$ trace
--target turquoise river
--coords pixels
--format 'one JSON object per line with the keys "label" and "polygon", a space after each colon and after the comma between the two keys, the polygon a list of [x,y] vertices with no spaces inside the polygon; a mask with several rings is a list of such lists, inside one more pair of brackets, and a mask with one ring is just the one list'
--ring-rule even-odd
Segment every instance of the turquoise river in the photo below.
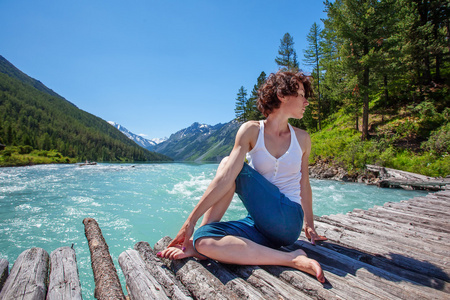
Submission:
{"label": "turquoise river", "polygon": [[[99,224],[106,240],[123,286],[125,282],[117,261],[118,256],[125,250],[132,248],[137,241],[147,241],[152,245],[165,235],[174,236],[212,179],[217,168],[218,164],[198,164],[168,163],[166,164],[103,164],[81,167],[77,165],[48,165],[14,168],[0,168],[0,257],[8,260],[11,268],[15,260],[21,252],[32,247],[40,247],[46,250],[49,254],[58,247],[74,245],[76,252],[81,285],[84,299],[93,299],[94,284],[89,251],[82,221],[86,217],[95,218]],[[320,180],[311,180],[314,202],[314,214],[319,215],[346,213],[355,208],[366,209],[389,201],[396,202],[424,194],[424,192],[380,188],[359,184]],[[245,217],[246,211],[236,196],[223,219],[227,220]]]}

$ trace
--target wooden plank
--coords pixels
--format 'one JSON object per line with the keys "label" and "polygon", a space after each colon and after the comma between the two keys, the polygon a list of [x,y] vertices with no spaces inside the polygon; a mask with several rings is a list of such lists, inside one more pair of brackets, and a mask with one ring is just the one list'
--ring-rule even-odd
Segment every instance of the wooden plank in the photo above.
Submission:
{"label": "wooden plank", "polygon": [[365,283],[350,274],[341,271],[327,265],[326,260],[322,260],[321,265],[325,273],[326,283],[322,285],[316,280],[314,286],[314,282],[309,282],[313,278],[302,278],[301,272],[295,271],[285,267],[277,266],[262,266],[266,271],[279,277],[294,287],[303,291],[315,299],[372,299],[398,299],[381,290],[374,287],[368,289]]}
{"label": "wooden plank", "polygon": [[445,227],[439,226],[429,219],[423,218],[416,215],[413,215],[398,211],[388,210],[384,209],[380,207],[375,207],[369,209],[365,211],[358,209],[353,210],[354,213],[363,214],[372,217],[392,221],[397,223],[406,224],[410,224],[411,226],[425,228],[432,231],[437,232],[441,232],[450,233],[450,230],[447,230]]}
{"label": "wooden plank", "polygon": [[[320,246],[345,256],[353,260],[363,262],[361,263],[369,264],[388,273],[394,274],[405,279],[405,280],[413,282],[419,285],[427,286],[434,289],[440,290],[447,293],[450,293],[450,283],[441,279],[429,276],[410,270],[404,268],[395,264],[390,260],[384,257],[370,254],[351,248],[346,247],[342,245],[336,244],[331,241],[323,242]],[[337,266],[343,273],[342,267]],[[321,261],[327,261],[327,259]],[[344,274],[341,276],[345,276],[345,272]]]}
{"label": "wooden plank", "polygon": [[381,229],[383,230],[377,229],[377,225],[366,224],[343,215],[332,215],[328,216],[323,216],[320,221],[349,230],[371,236],[373,243],[377,243],[377,239],[384,240],[390,240],[395,235],[395,244],[401,244],[402,249],[403,247],[408,246],[414,249],[426,251],[430,255],[435,255],[439,260],[441,256],[446,257],[450,257],[450,247],[446,244],[436,242],[432,244],[423,240],[417,236],[407,235],[403,235],[401,231],[396,228],[392,228],[393,231]]}
{"label": "wooden plank", "polygon": [[445,210],[439,210],[431,208],[426,208],[422,207],[412,206],[407,203],[395,203],[389,202],[384,205],[385,208],[391,208],[397,210],[405,211],[411,213],[416,214],[420,216],[424,216],[429,217],[435,219],[441,219],[444,221],[448,221],[445,223],[450,223],[450,212]]}
{"label": "wooden plank", "polygon": [[450,201],[446,199],[444,200],[446,201],[439,201],[439,200],[428,197],[416,197],[406,201],[410,205],[411,205],[423,207],[431,207],[441,209],[450,210]]}
{"label": "wooden plank", "polygon": [[9,262],[5,259],[1,259],[0,257],[0,291],[1,291],[4,285],[9,274]]}
{"label": "wooden plank", "polygon": [[427,256],[427,253],[416,252],[410,247],[395,244],[395,239],[385,240],[378,239],[375,241],[371,236],[361,233],[347,231],[341,228],[324,223],[316,221],[315,224],[319,233],[325,235],[330,240],[351,248],[374,255],[382,256],[396,264],[404,268],[427,275],[427,276],[434,277],[444,280],[448,280],[450,271],[449,257],[442,257],[441,259],[431,256]]}
{"label": "wooden plank", "polygon": [[108,246],[103,236],[100,228],[97,222],[91,218],[86,218],[82,221],[85,226],[85,234],[88,241],[91,257],[91,263],[93,271],[95,286],[94,297],[100,300],[107,299],[119,299],[126,300],[122,290],[115,266],[110,255]]}
{"label": "wooden plank", "polygon": [[135,244],[134,249],[138,251],[141,257],[146,264],[146,268],[151,275],[158,281],[164,290],[167,295],[172,299],[181,300],[192,299],[190,293],[187,289],[154,253],[150,246],[147,242],[139,242]]}
{"label": "wooden plank", "polygon": [[394,187],[409,188],[413,187],[417,188],[433,190],[444,190],[450,188],[450,179],[446,178],[441,178],[431,177],[423,175],[399,170],[387,168],[382,167],[374,165],[366,165],[367,170],[378,173],[381,180],[376,184],[381,187]]}
{"label": "wooden plank", "polygon": [[[225,286],[218,277],[214,275],[208,270],[204,266],[205,263],[213,263],[203,261],[202,264],[194,258],[188,258],[184,259],[171,261],[163,258],[163,261],[176,275],[196,299],[240,299],[239,295]],[[158,252],[164,250],[171,240],[168,236],[155,243],[154,250]],[[225,274],[224,270],[224,278],[230,278],[231,282],[233,276],[230,274]]]}
{"label": "wooden plank", "polygon": [[[260,268],[256,266],[245,266],[222,264],[212,260],[207,260],[199,262],[205,269],[217,278],[229,289],[238,295],[240,299],[311,299],[308,295],[293,288]],[[155,250],[162,250],[159,247],[155,246]],[[164,244],[167,244],[171,241],[169,240]]]}
{"label": "wooden plank", "polygon": [[252,285],[259,290],[264,295],[266,299],[312,299],[311,297],[287,284],[281,280],[267,272],[259,266],[226,265],[226,267]]}
{"label": "wooden plank", "polygon": [[47,291],[49,256],[45,250],[41,248],[32,248],[22,252],[15,262],[0,294],[0,299],[17,299],[36,300],[45,299]]}
{"label": "wooden plank", "polygon": [[414,238],[418,238],[422,240],[427,241],[431,243],[439,243],[447,246],[450,241],[450,234],[443,232],[436,232],[432,230],[425,228],[422,226],[415,226],[411,223],[401,223],[386,219],[371,216],[362,212],[358,212],[354,211],[347,214],[346,217],[356,222],[359,222],[378,229],[393,233],[398,232],[404,236]]}
{"label": "wooden plank", "polygon": [[52,252],[50,256],[51,268],[48,292],[46,300],[73,299],[75,300],[82,299],[82,296],[76,260],[75,250],[70,247],[60,247]]}
{"label": "wooden plank", "polygon": [[[329,270],[326,274],[332,273],[343,278],[345,283],[353,275],[358,281],[356,286],[370,293],[377,293],[378,289],[384,291],[384,293],[379,293],[380,297],[386,297],[391,298],[387,294],[403,299],[444,299],[448,294],[439,290],[442,286],[433,284],[428,277],[422,276],[417,277],[421,282],[412,282],[403,277],[388,271],[347,256],[332,249],[321,246],[314,246],[304,240],[298,240],[290,249],[302,248],[310,257],[320,262],[323,262],[324,268]],[[356,299],[351,297],[343,297],[347,299]],[[328,266],[335,268],[331,270]],[[420,280],[428,279],[426,282]],[[326,245],[331,243],[322,243]],[[362,299],[371,299],[365,297]]]}
{"label": "wooden plank", "polygon": [[428,216],[409,210],[392,207],[386,206],[380,207],[376,206],[372,209],[379,211],[384,211],[388,214],[401,214],[400,216],[409,221],[417,221],[423,224],[429,225],[435,229],[433,230],[442,231],[446,231],[446,232],[450,231],[450,221],[448,218],[444,218],[430,215]]}
{"label": "wooden plank", "polygon": [[144,262],[136,250],[126,250],[119,255],[118,261],[121,267],[126,280],[127,288],[129,295],[131,299],[169,299],[161,285],[157,281],[148,271]]}

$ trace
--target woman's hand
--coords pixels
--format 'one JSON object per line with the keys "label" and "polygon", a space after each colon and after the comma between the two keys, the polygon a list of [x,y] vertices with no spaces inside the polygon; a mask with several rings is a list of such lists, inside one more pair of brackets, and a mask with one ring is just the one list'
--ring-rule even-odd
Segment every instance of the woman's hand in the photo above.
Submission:
{"label": "woman's hand", "polygon": [[324,241],[328,239],[324,236],[318,235],[314,228],[311,227],[307,225],[305,227],[305,234],[308,240],[314,245],[316,244],[316,241]]}
{"label": "woman's hand", "polygon": [[171,242],[168,246],[168,247],[172,247],[177,245],[180,246],[183,251],[187,248],[190,239],[194,232],[195,224],[193,224],[188,220],[186,220],[186,221],[181,228],[177,235]]}

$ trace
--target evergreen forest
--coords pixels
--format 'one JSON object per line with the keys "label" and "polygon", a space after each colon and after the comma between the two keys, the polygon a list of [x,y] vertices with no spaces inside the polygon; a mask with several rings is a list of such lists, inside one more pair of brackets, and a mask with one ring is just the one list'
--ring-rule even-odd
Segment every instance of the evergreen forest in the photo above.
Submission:
{"label": "evergreen forest", "polygon": [[13,165],[24,165],[38,163],[64,163],[89,160],[90,161],[170,161],[171,159],[163,155],[149,151],[140,147],[115,128],[102,119],[83,111],[48,88],[40,82],[27,76],[11,64],[0,55],[0,143],[6,146],[6,150],[0,151],[0,165],[6,166]]}
{"label": "evergreen forest", "polygon": [[[450,2],[446,0],[338,0],[324,2],[327,16],[320,24],[311,24],[307,38],[307,49],[302,49],[301,63],[313,78],[314,94],[302,120],[292,120],[292,124],[308,131],[311,135],[313,147],[310,159],[311,164],[321,161],[344,167],[348,171],[362,172],[366,164],[374,164],[432,176],[448,176],[450,172],[450,88]],[[266,77],[266,72],[261,72],[251,93],[242,86],[237,93],[235,113],[236,119],[242,122],[264,118],[256,109],[257,90]],[[293,37],[287,32],[281,39],[278,54],[275,60],[280,69],[298,71],[300,65]]]}

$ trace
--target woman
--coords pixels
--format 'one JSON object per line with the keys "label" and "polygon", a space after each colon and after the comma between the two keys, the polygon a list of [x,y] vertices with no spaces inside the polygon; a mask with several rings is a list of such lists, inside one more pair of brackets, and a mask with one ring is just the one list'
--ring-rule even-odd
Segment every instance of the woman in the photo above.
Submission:
{"label": "woman", "polygon": [[[192,256],[202,259],[208,257],[224,263],[248,265],[279,265],[292,267],[313,275],[321,282],[325,281],[323,272],[318,262],[308,258],[302,249],[287,253],[276,248],[292,244],[298,239],[305,219],[305,235],[313,242],[327,239],[317,234],[314,227],[311,186],[309,182],[308,165],[311,143],[308,133],[288,124],[288,118],[301,119],[308,104],[307,98],[312,94],[311,85],[307,77],[301,73],[281,72],[271,74],[259,91],[258,108],[267,118],[263,121],[250,121],[242,125],[237,133],[234,147],[229,156],[223,160],[219,166],[215,177],[200,200],[191,213],[175,238],[164,251],[160,252],[158,256],[173,259],[180,259]],[[240,221],[220,222],[236,191],[250,214]],[[203,214],[201,226],[192,237],[196,223]],[[246,157],[249,163],[243,163]]]}

